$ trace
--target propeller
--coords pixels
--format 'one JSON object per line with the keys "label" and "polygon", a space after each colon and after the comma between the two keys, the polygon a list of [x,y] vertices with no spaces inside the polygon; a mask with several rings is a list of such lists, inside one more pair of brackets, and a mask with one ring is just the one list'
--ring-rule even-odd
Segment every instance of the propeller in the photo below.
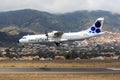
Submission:
{"label": "propeller", "polygon": [[49,37],[47,30],[45,30],[45,34],[47,37],[47,41],[48,39],[48,35]]}

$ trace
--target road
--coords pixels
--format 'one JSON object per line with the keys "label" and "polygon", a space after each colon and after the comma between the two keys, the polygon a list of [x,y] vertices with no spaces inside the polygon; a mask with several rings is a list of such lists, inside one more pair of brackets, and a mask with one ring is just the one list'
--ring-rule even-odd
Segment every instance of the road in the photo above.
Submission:
{"label": "road", "polygon": [[0,74],[7,74],[14,73],[12,74],[21,73],[120,73],[120,68],[0,68]]}

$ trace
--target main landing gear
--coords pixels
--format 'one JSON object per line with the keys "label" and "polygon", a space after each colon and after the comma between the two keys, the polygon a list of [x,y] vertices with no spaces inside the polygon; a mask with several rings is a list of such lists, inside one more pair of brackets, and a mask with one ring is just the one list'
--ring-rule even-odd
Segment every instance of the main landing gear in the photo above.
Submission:
{"label": "main landing gear", "polygon": [[61,42],[55,42],[56,45],[59,46],[61,45]]}

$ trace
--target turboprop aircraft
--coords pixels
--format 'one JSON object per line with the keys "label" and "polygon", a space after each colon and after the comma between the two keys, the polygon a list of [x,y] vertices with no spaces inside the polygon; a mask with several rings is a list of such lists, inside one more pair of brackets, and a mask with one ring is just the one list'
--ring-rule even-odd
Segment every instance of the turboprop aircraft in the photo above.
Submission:
{"label": "turboprop aircraft", "polygon": [[104,20],[104,18],[98,18],[94,23],[94,24],[87,29],[82,31],[77,32],[73,32],[65,33],[61,31],[51,31],[53,32],[37,35],[29,35],[23,36],[20,40],[19,38],[19,43],[40,43],[49,42],[53,42],[58,46],[59,46],[61,42],[70,41],[76,41],[81,40],[92,37],[104,34],[104,32],[102,32],[102,28]]}

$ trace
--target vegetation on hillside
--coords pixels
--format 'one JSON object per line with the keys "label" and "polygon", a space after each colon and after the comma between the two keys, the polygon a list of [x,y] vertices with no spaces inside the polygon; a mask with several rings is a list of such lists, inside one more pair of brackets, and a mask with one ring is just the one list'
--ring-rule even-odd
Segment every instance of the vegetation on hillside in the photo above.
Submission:
{"label": "vegetation on hillside", "polygon": [[70,13],[60,14],[53,14],[46,12],[39,11],[30,9],[23,9],[25,10],[20,10],[4,12],[0,12],[0,46],[13,44],[17,42],[19,38],[20,38],[24,35],[36,33],[45,33],[45,31],[49,31],[48,32],[55,30],[67,32],[74,31],[79,31],[85,29],[86,29],[93,24],[96,19],[96,18],[100,17],[104,17],[105,19],[105,23],[103,28],[104,30],[116,32],[117,30],[119,33],[120,27],[120,15],[118,14],[114,14],[110,12],[106,11],[79,11]]}
{"label": "vegetation on hillside", "polygon": [[0,15],[0,28],[4,28],[4,27],[13,25],[23,29],[26,28],[24,29],[29,29],[35,31],[35,32],[44,33],[45,30],[51,31],[53,30],[68,31],[66,32],[71,31],[77,31],[88,28],[90,26],[91,26],[96,19],[96,18],[100,17],[104,17],[105,19],[104,30],[115,31],[119,31],[120,29],[120,15],[118,14],[114,14],[110,12],[106,11],[79,11],[70,13],[60,14],[53,14],[45,12],[34,10],[29,9],[25,9],[23,10],[12,11],[6,12],[1,12]]}

